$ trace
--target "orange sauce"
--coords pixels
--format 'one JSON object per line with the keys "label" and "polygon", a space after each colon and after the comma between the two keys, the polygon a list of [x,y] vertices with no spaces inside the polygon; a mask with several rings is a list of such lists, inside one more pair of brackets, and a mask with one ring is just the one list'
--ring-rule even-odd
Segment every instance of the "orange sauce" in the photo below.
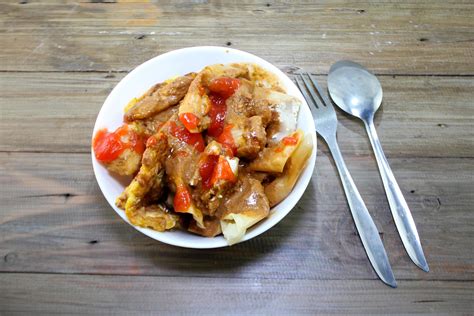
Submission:
{"label": "orange sauce", "polygon": [[134,132],[129,129],[127,124],[125,124],[113,132],[108,132],[106,128],[99,130],[94,137],[93,142],[93,148],[96,159],[103,162],[110,162],[116,159],[127,149],[131,149],[142,155],[145,149],[144,139]]}

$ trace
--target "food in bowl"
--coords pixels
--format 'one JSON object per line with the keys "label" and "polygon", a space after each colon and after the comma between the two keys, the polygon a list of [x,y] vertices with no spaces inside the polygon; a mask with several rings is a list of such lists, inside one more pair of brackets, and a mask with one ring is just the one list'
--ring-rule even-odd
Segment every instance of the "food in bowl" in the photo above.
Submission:
{"label": "food in bowl", "polygon": [[116,201],[116,205],[123,210],[133,225],[150,228],[159,231],[182,229],[201,236],[212,237],[223,234],[229,245],[236,243],[243,238],[248,228],[269,216],[271,208],[283,200],[290,193],[312,152],[312,137],[297,129],[297,117],[301,101],[294,97],[287,95],[275,75],[252,63],[213,64],[198,72],[172,78],[153,86],[143,95],[130,101],[125,109],[124,124],[112,133],[103,128],[94,135],[93,148],[95,156],[108,170],[119,175],[133,176],[133,179]]}

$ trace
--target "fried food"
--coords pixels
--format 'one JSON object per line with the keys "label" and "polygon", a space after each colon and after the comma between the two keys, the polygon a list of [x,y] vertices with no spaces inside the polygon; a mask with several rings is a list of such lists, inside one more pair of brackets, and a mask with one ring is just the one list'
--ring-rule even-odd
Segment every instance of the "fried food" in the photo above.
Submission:
{"label": "fried food", "polygon": [[177,104],[186,94],[191,83],[196,75],[195,73],[191,73],[184,76],[181,76],[169,82],[158,83],[151,88],[125,113],[124,118],[125,122],[130,122],[149,118],[170,107]]}
{"label": "fried food", "polygon": [[191,222],[191,223],[188,228],[188,231],[205,237],[213,237],[218,235],[222,233],[220,222],[220,220],[216,217],[207,217],[205,218],[204,219],[204,228],[199,227],[196,223],[195,221]]}
{"label": "fried food", "polygon": [[301,130],[297,130],[297,131],[289,135],[282,139],[282,141],[265,148],[259,152],[258,157],[249,163],[249,169],[253,171],[265,172],[270,173],[282,173],[287,161],[299,145],[304,135]]}
{"label": "fried food", "polygon": [[182,229],[206,237],[212,237],[222,234],[230,245],[241,241],[248,229],[268,216],[272,207],[282,201],[292,190],[312,151],[311,137],[296,129],[297,116],[301,101],[286,94],[275,76],[258,66],[246,63],[209,65],[198,73],[193,73],[155,85],[142,96],[129,101],[124,117],[125,125],[111,133],[100,131],[94,144],[94,154],[111,172],[135,176],[116,201],[116,205],[124,210],[130,222],[134,225],[159,231]]}
{"label": "fried food", "polygon": [[140,207],[134,211],[133,216],[133,224],[142,227],[150,228],[154,230],[162,232],[173,228],[177,226],[179,222],[179,216],[167,210],[165,206],[161,204],[145,206]]}
{"label": "fried food", "polygon": [[312,140],[310,135],[306,135],[303,140],[289,158],[286,164],[282,175],[278,177],[269,184],[265,186],[265,194],[268,198],[271,207],[275,206],[283,200],[291,191],[310,156],[312,151]]}
{"label": "fried food", "polygon": [[221,221],[221,226],[224,236],[230,245],[237,243],[243,238],[247,229],[269,215],[270,208],[268,199],[264,192],[264,188],[260,182],[248,175],[240,176],[239,182],[233,194],[223,203],[220,215]]}
{"label": "fried food", "polygon": [[93,148],[96,158],[104,164],[108,170],[124,176],[133,175],[139,170],[142,154],[145,148],[144,139],[141,135],[137,133],[126,124],[125,124],[112,132],[108,132],[107,129],[102,129],[97,132],[93,140]]}
{"label": "fried food", "polygon": [[[150,138],[147,142],[147,147],[143,155],[142,164],[139,171],[130,184],[124,191],[126,199],[124,207],[127,216],[132,224],[140,226],[147,227],[148,225],[146,219],[150,217],[143,216],[142,207],[144,198],[151,188],[155,183],[156,178],[164,167],[164,162],[168,152],[167,141],[165,134],[160,131],[155,135]],[[124,197],[120,196],[116,204],[122,206]]]}

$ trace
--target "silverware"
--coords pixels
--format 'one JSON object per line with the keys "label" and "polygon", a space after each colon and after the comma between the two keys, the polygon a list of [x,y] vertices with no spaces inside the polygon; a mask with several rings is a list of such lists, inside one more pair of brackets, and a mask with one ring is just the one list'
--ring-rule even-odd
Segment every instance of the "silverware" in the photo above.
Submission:
{"label": "silverware", "polygon": [[296,77],[296,83],[303,94],[309,105],[314,118],[317,133],[323,138],[328,145],[339,173],[352,215],[361,240],[369,259],[375,271],[382,281],[392,287],[397,286],[388,258],[376,226],[365,205],[346,166],[336,140],[337,120],[335,111],[331,103],[319,87],[315,79],[310,74],[302,74]]}
{"label": "silverware", "polygon": [[408,254],[413,262],[424,271],[428,272],[429,268],[423,252],[418,233],[411,213],[382,149],[373,121],[374,115],[381,103],[383,94],[381,85],[377,78],[362,66],[356,63],[349,61],[341,61],[336,63],[331,67],[328,78],[328,89],[331,97],[338,106],[346,112],[361,119],[364,123],[374,152],[392,214],[397,228],[402,241]]}

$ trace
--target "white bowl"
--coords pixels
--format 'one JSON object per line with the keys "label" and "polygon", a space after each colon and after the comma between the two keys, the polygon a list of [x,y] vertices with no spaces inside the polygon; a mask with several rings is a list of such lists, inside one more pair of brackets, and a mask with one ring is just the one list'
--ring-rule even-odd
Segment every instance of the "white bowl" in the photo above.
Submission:
{"label": "white bowl", "polygon": [[[298,126],[306,133],[311,133],[313,140],[313,151],[308,163],[288,197],[272,209],[270,216],[248,230],[242,241],[248,240],[266,231],[275,225],[292,210],[303,194],[312,176],[316,157],[316,142],[314,122],[309,108],[300,92],[293,82],[280,70],[268,62],[252,54],[234,49],[222,47],[203,46],[179,49],[161,55],[147,61],[133,70],[119,82],[106,99],[98,115],[94,128],[93,135],[100,129],[105,127],[112,131],[123,124],[123,109],[132,98],[140,96],[152,85],[177,75],[182,75],[193,71],[197,72],[208,65],[217,63],[250,62],[257,64],[278,76],[288,94],[301,99],[302,103],[298,119]],[[158,241],[177,246],[191,248],[213,248],[224,247],[228,245],[223,236],[219,236],[212,238],[203,237],[179,230],[173,231],[161,232],[131,225],[142,233]],[[92,162],[95,175],[100,188],[109,204],[121,218],[130,224],[123,210],[115,207],[115,200],[121,193],[130,180],[118,177],[108,172],[104,166],[98,162],[92,151]]]}

